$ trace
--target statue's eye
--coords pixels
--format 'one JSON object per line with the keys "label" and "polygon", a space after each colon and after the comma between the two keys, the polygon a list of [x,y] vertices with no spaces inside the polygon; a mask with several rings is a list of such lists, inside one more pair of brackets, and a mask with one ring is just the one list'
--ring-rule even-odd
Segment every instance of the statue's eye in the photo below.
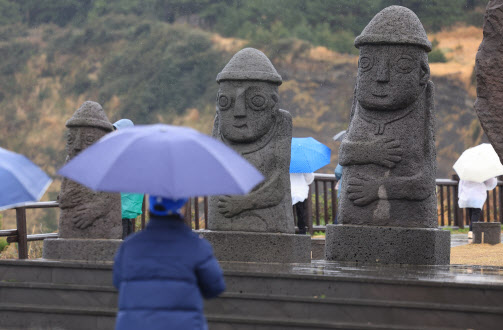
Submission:
{"label": "statue's eye", "polygon": [[410,57],[405,55],[400,57],[397,61],[395,65],[396,71],[400,72],[401,73],[409,73],[414,69],[415,65],[414,60]]}
{"label": "statue's eye", "polygon": [[68,134],[67,139],[68,144],[72,144],[75,140],[75,136],[72,134]]}
{"label": "statue's eye", "polygon": [[252,109],[256,111],[260,111],[265,109],[267,105],[267,100],[266,95],[260,92],[256,92],[254,93],[248,97],[248,106]]}
{"label": "statue's eye", "polygon": [[367,56],[361,56],[359,60],[359,67],[362,71],[366,71],[371,69],[373,65],[373,62],[371,58]]}
{"label": "statue's eye", "polygon": [[86,144],[90,145],[90,144],[94,143],[95,139],[96,138],[92,135],[87,135],[85,139],[86,143]]}
{"label": "statue's eye", "polygon": [[230,107],[231,103],[231,101],[229,97],[225,95],[219,95],[218,100],[218,105],[221,111],[222,110],[226,110]]}

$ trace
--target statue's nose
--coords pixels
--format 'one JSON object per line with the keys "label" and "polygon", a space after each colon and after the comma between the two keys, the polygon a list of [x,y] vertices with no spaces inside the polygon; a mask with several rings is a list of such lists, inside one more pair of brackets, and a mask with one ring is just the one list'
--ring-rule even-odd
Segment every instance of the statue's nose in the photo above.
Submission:
{"label": "statue's nose", "polygon": [[81,134],[77,134],[74,141],[73,146],[74,151],[79,152],[82,150],[82,142]]}
{"label": "statue's nose", "polygon": [[378,63],[377,76],[377,81],[380,82],[389,82],[390,79],[389,60],[383,60]]}
{"label": "statue's nose", "polygon": [[244,117],[247,115],[246,114],[245,93],[239,93],[236,98],[234,109],[234,113],[233,111],[235,117]]}

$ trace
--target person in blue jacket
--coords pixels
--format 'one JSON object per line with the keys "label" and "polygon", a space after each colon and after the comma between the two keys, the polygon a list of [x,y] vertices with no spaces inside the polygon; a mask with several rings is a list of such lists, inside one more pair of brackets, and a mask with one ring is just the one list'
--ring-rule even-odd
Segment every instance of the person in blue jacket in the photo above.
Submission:
{"label": "person in blue jacket", "polygon": [[207,323],[203,313],[203,298],[215,298],[225,290],[223,273],[214,255],[210,243],[196,234],[184,223],[181,210],[187,199],[173,200],[160,197],[149,196],[150,219],[145,230],[127,237],[116,254],[113,275],[114,286],[119,290],[119,297],[116,330],[142,329],[155,330],[192,330],[207,329]]}

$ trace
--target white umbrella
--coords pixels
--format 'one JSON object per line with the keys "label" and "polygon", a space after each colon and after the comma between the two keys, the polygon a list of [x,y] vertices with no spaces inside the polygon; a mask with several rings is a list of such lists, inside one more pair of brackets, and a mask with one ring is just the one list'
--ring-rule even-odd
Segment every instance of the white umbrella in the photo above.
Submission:
{"label": "white umbrella", "polygon": [[342,130],[344,131],[341,131],[335,135],[333,136],[333,140],[336,141],[343,141],[341,140],[345,137],[346,133],[346,130]]}
{"label": "white umbrella", "polygon": [[503,166],[501,163],[499,158],[491,144],[485,143],[465,150],[456,162],[453,167],[457,174],[463,180],[477,182],[481,183],[489,179],[503,174]]}

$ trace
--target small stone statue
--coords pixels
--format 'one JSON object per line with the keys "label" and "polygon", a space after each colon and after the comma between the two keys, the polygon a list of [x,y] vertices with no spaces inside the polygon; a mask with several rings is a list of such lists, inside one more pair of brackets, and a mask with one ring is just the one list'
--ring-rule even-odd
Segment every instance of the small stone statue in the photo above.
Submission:
{"label": "small stone statue", "polygon": [[253,48],[246,48],[235,54],[216,79],[220,87],[217,97],[217,113],[214,124],[213,137],[217,138],[238,152],[264,174],[265,180],[246,196],[215,196],[210,198],[208,229],[220,231],[240,231],[294,233],[294,226],[290,191],[289,172],[292,131],[292,120],[289,112],[279,109],[278,87],[283,81],[265,54]]}
{"label": "small stone statue", "polygon": [[[63,178],[59,199],[60,210],[59,233],[60,238],[99,238],[120,239],[122,234],[121,215],[121,203],[120,194],[100,192],[94,191],[67,178]],[[109,132],[114,129],[100,105],[96,102],[86,101],[82,105],[66,123],[68,130],[66,148],[68,161]]]}
{"label": "small stone statue", "polygon": [[434,93],[430,75],[427,53],[431,50],[431,44],[420,21],[414,13],[405,7],[391,6],[378,13],[355,40],[355,45],[360,51],[356,86],[348,132],[341,145],[339,162],[344,168],[340,206],[339,223],[346,225],[363,225],[409,227],[437,227],[435,184],[436,158],[434,139]]}

